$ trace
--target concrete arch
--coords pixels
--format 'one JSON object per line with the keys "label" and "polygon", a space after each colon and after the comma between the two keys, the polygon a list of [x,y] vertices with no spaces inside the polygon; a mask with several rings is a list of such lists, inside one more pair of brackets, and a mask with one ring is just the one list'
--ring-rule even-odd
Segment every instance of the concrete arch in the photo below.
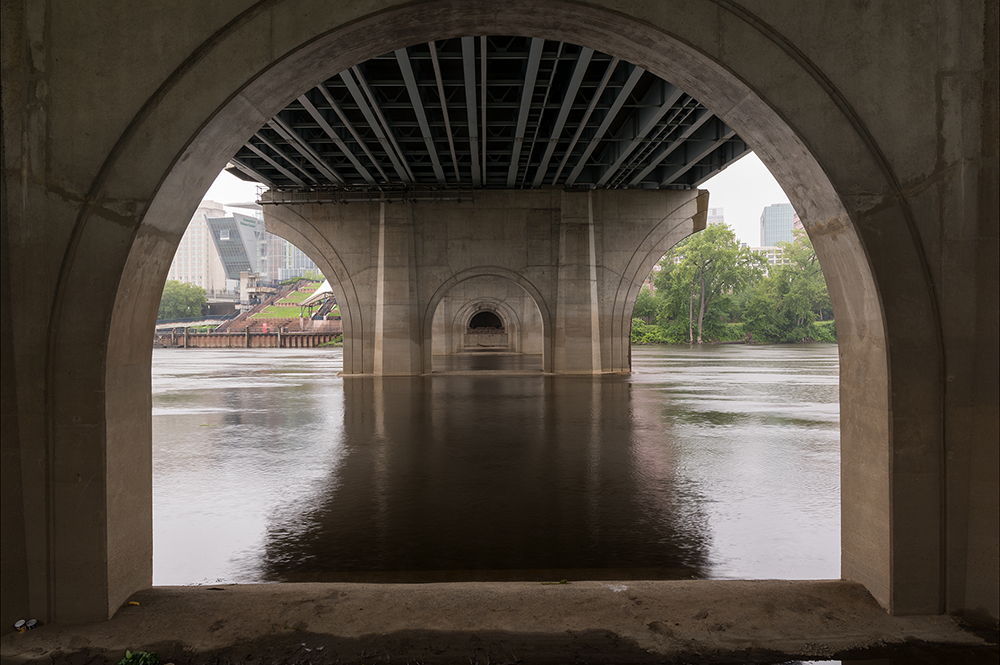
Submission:
{"label": "concrete arch", "polygon": [[[306,218],[287,207],[274,207],[268,214],[266,225],[267,230],[284,238],[298,247],[318,265],[322,267],[324,276],[329,280],[340,308],[344,342],[343,369],[344,374],[355,374],[363,364],[362,346],[353,342],[364,334],[364,324],[357,290],[352,277],[336,249],[318,229]],[[312,233],[303,233],[302,229],[310,229]]]}
{"label": "concrete arch", "polygon": [[521,330],[521,322],[515,311],[505,302],[499,299],[486,297],[477,299],[468,303],[454,315],[451,327],[456,332],[467,328],[471,318],[480,312],[487,311],[494,313],[500,318],[508,335],[509,345],[509,350],[517,351],[519,346],[517,342],[518,336]]}
{"label": "concrete arch", "polygon": [[[632,314],[638,294],[647,275],[668,250],[688,235],[687,225],[670,215],[649,231],[630,258],[625,271],[621,273],[614,295],[613,314],[610,321],[611,330],[608,337],[613,341],[630,339],[631,322]],[[631,367],[631,346],[620,348],[614,344],[612,349],[614,368],[627,372]],[[695,228],[704,230],[707,214],[695,220]]]}
{"label": "concrete arch", "polygon": [[[440,285],[431,296],[421,316],[421,327],[423,339],[428,340],[432,339],[434,314],[441,302],[450,290],[459,284],[478,277],[500,277],[516,284],[523,289],[534,302],[541,316],[543,331],[543,371],[551,371],[553,334],[552,329],[554,323],[552,319],[551,308],[546,302],[540,291],[525,277],[508,269],[497,266],[483,266],[462,271],[451,276]],[[424,348],[424,368],[433,367],[432,346],[428,344]]]}
{"label": "concrete arch", "polygon": [[[520,34],[574,42],[612,53],[665,77],[706,104],[749,142],[781,182],[809,231],[828,277],[842,343],[843,577],[863,582],[879,601],[896,613],[932,613],[969,607],[966,563],[970,527],[945,521],[950,504],[963,501],[946,487],[945,409],[958,416],[973,398],[949,397],[943,377],[956,373],[971,387],[970,370],[948,367],[936,290],[947,287],[952,261],[941,248],[946,205],[969,206],[951,163],[972,163],[968,153],[938,140],[939,152],[920,148],[935,143],[939,117],[910,129],[878,110],[892,105],[874,82],[855,76],[853,44],[761,7],[758,15],[730,0],[622,4],[609,0],[587,3],[560,0],[386,1],[376,12],[359,3],[336,8],[318,0],[262,0],[238,15],[214,15],[208,32],[162,43],[165,54],[148,70],[107,84],[121,95],[113,112],[72,103],[74,117],[52,105],[45,123],[81,129],[80,147],[58,153],[42,171],[54,173],[52,187],[6,175],[14,229],[24,229],[39,215],[55,230],[45,250],[59,255],[47,315],[17,335],[22,364],[45,377],[44,388],[18,382],[19,402],[44,405],[19,411],[21,436],[44,441],[43,466],[24,465],[24,504],[46,520],[24,518],[27,594],[33,615],[63,621],[104,617],[151,578],[149,349],[158,293],[186,222],[214,176],[248,136],[311,84],[365,59],[410,43],[473,34]],[[105,88],[84,94],[90,75],[80,72],[76,82],[57,81],[75,99],[100,99]],[[799,26],[813,53],[829,48],[821,67],[789,38]],[[67,21],[50,45],[86,42]],[[902,60],[926,50],[915,36],[897,50]],[[967,366],[977,362],[956,338],[950,353]],[[905,97],[915,108],[933,95],[914,85]],[[976,545],[977,560],[996,566],[987,542]],[[996,573],[983,605],[996,615]],[[869,47],[859,28],[849,25],[846,34]],[[546,324],[546,349],[552,332],[542,300],[536,299]],[[995,188],[982,195],[995,216]],[[930,59],[931,73],[953,67]],[[976,440],[996,439],[992,424]],[[24,136],[34,131],[25,110]],[[888,71],[912,71],[893,61]],[[128,28],[144,35],[139,19]]]}

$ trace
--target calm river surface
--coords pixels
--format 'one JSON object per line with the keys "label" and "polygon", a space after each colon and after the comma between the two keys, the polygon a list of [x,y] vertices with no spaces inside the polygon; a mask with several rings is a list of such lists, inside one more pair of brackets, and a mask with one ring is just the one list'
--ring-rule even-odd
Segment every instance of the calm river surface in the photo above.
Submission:
{"label": "calm river surface", "polygon": [[836,345],[732,347],[634,347],[632,376],[589,378],[464,373],[415,378],[341,379],[341,349],[153,350],[154,585],[281,581],[393,581],[839,577],[839,441],[838,358]]}

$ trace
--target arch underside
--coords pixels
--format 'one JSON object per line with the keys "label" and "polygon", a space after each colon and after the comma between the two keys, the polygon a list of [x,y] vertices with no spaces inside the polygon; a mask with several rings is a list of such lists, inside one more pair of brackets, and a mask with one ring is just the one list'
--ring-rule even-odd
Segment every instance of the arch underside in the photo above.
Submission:
{"label": "arch underside", "polygon": [[[256,4],[176,61],[182,62],[141,108],[122,107],[101,167],[94,167],[75,203],[46,210],[69,230],[45,333],[30,355],[47,381],[44,394],[25,392],[22,399],[46,405],[42,416],[24,415],[22,428],[44,438],[48,462],[37,469],[25,465],[24,487],[47,487],[44,496],[27,489],[25,504],[39,507],[23,519],[33,613],[61,621],[105,618],[132,592],[151,583],[150,411],[149,370],[155,304],[186,222],[214,177],[248,138],[305,89],[368,58],[408,45],[446,38],[498,33],[572,41],[639,64],[696,97],[745,139],[780,181],[813,241],[827,277],[838,326],[841,359],[843,577],[861,582],[893,613],[935,613],[966,608],[966,594],[977,595],[965,582],[968,535],[945,522],[948,511],[962,511],[960,501],[945,490],[943,376],[946,367],[934,277],[919,224],[941,229],[945,205],[924,205],[927,196],[919,186],[903,191],[898,183],[921,172],[890,138],[900,143],[934,145],[935,121],[887,122],[869,115],[884,93],[869,79],[849,80],[836,57],[851,46],[832,45],[805,25],[793,36],[796,18],[780,31],[734,2],[690,4],[671,1],[630,6],[627,12],[608,0],[587,5],[556,1],[386,3],[374,14],[358,5],[337,7],[309,0]],[[434,310],[449,288],[468,278],[489,273],[517,282],[538,303],[546,346],[551,351],[558,327],[549,299],[522,276],[507,270],[470,269],[453,273],[425,301],[413,328],[430,338]],[[333,287],[358,340],[369,335],[364,299],[351,293],[357,280],[330,258],[338,248],[322,247],[322,234],[298,244],[340,283]],[[636,290],[633,276],[624,277],[613,313],[600,325],[628,320]],[[790,41],[814,37],[833,53],[814,63]],[[356,344],[345,348],[345,369],[370,365],[369,348]],[[951,179],[939,186],[938,196],[964,201]],[[980,451],[996,428],[978,436],[970,450]],[[637,275],[653,252],[628,264]],[[990,557],[977,540],[967,556]],[[78,473],[94,479],[90,484],[63,482]],[[52,122],[71,122],[52,106]],[[285,21],[283,12],[309,20]]]}

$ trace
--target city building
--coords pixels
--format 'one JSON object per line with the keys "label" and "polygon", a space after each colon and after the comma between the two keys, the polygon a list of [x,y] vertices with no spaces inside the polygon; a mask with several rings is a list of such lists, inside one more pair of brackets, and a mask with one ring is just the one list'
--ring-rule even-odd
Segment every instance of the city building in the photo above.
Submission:
{"label": "city building", "polygon": [[789,260],[785,255],[785,251],[783,247],[775,246],[767,246],[765,247],[752,247],[751,250],[760,254],[764,255],[769,266],[788,264]]}
{"label": "city building", "polygon": [[707,224],[721,224],[725,223],[724,212],[724,208],[720,207],[716,208],[708,208]]}
{"label": "city building", "polygon": [[308,273],[320,274],[318,268],[314,262],[307,257],[305,253],[288,241],[273,234],[267,233],[267,239],[266,258],[262,275],[269,282],[281,281],[295,277],[301,277]]}
{"label": "city building", "polygon": [[794,211],[790,203],[780,203],[767,206],[763,209],[760,219],[760,247],[773,247],[779,242],[792,242],[793,236]]}
{"label": "city building", "polygon": [[227,216],[213,217],[207,220],[210,232],[225,272],[227,280],[239,280],[241,272],[260,273],[265,264],[267,252],[267,236],[262,218],[238,213],[233,213]]}
{"label": "city building", "polygon": [[204,288],[210,298],[226,293],[226,275],[215,244],[212,240],[207,219],[226,215],[223,205],[214,201],[204,200],[193,216],[182,238],[169,269],[167,279],[193,284]]}
{"label": "city building", "polygon": [[317,266],[299,249],[286,240],[266,231],[259,205],[245,204],[230,206],[247,211],[227,213],[223,204],[205,199],[192,218],[171,264],[167,279],[193,284],[204,288],[209,300],[220,299],[227,300],[238,294],[241,272],[257,273],[262,282],[276,282],[310,273],[319,273]]}

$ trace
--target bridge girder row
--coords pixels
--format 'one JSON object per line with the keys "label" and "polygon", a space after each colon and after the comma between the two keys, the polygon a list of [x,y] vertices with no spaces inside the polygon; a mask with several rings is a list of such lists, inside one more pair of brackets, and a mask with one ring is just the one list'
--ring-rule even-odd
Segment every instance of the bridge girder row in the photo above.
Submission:
{"label": "bridge girder row", "polygon": [[570,187],[568,188],[693,188],[750,151],[748,145],[706,107],[670,83],[613,56],[563,42],[523,37],[467,37],[415,45],[366,61],[323,82],[301,95],[256,132],[232,159],[230,171],[245,179],[259,182],[276,191],[329,191],[359,186],[378,189],[427,185],[448,189]]}

